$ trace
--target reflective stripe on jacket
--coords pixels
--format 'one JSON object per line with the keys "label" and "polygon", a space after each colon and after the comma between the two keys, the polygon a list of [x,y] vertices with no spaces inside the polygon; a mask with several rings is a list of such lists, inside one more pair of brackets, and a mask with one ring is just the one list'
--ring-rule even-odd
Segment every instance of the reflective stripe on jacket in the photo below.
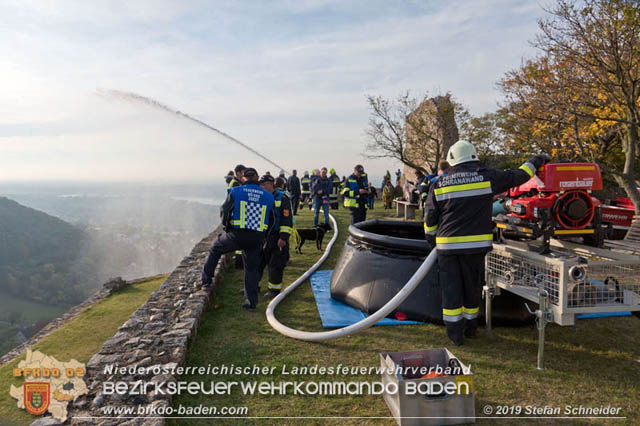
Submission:
{"label": "reflective stripe on jacket", "polygon": [[359,179],[352,174],[346,180],[344,188],[342,189],[342,193],[344,197],[344,201],[343,204],[345,208],[357,208],[359,203],[363,203],[365,201],[361,199],[359,192],[360,189],[365,189],[364,180],[362,177]]}
{"label": "reflective stripe on jacket", "polygon": [[230,222],[232,228],[253,230],[259,232],[265,232],[268,228],[271,211],[274,205],[274,196],[256,184],[246,184],[231,189],[230,195],[233,199],[233,209]]}
{"label": "reflective stripe on jacket", "polygon": [[302,188],[301,194],[309,194],[310,192],[310,178],[308,175],[304,175],[300,181]]}
{"label": "reflective stripe on jacket", "polygon": [[501,193],[512,187],[523,184],[534,174],[536,167],[529,161],[517,169],[503,171],[485,168],[478,162],[469,162],[460,164],[449,169],[447,175],[442,175],[431,185],[426,202],[424,222],[425,235],[436,235],[436,247],[444,254],[486,253],[492,249],[492,207],[493,195]]}
{"label": "reflective stripe on jacket", "polygon": [[293,230],[292,214],[291,209],[291,203],[287,194],[279,189],[276,189],[273,194],[274,196],[274,211],[275,221],[273,231],[270,231],[270,235],[273,235],[272,232],[279,234],[279,237],[287,242]]}

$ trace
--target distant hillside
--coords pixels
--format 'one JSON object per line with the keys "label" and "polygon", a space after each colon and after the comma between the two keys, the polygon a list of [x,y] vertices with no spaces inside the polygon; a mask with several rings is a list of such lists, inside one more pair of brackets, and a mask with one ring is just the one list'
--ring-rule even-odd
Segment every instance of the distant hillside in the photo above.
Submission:
{"label": "distant hillside", "polygon": [[7,198],[0,197],[0,292],[39,302],[45,302],[49,304],[68,305],[81,301],[86,296],[79,283],[78,277],[71,276],[74,265],[79,257],[86,238],[84,232],[53,216],[21,205]]}

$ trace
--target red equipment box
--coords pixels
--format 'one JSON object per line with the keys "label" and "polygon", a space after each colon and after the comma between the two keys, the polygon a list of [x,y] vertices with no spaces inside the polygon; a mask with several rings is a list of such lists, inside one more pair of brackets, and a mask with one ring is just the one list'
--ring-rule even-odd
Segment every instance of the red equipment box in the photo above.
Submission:
{"label": "red equipment box", "polygon": [[550,163],[540,168],[534,176],[524,184],[514,189],[510,190],[510,196],[514,197],[527,192],[533,189],[543,192],[556,192],[579,189],[586,190],[601,190],[603,187],[601,173],[599,166],[594,163]]}

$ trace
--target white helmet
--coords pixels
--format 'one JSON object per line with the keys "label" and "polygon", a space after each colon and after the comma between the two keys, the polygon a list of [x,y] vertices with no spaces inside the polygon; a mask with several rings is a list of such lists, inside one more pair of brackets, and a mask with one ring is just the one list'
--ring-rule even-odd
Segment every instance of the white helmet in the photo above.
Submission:
{"label": "white helmet", "polygon": [[451,146],[448,152],[446,159],[452,167],[453,166],[467,162],[479,160],[477,153],[473,145],[469,141],[460,140]]}

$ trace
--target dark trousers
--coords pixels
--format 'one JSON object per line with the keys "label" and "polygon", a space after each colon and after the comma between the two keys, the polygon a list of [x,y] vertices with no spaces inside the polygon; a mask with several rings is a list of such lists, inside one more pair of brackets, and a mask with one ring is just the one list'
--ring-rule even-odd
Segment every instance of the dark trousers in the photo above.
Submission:
{"label": "dark trousers", "polygon": [[211,283],[215,273],[215,269],[219,260],[224,254],[238,250],[242,250],[242,256],[245,275],[244,288],[245,286],[245,293],[250,303],[255,306],[258,301],[258,286],[260,275],[260,249],[264,237],[263,233],[249,230],[234,230],[220,234],[214,242],[204,265],[202,275],[202,283]]}
{"label": "dark trousers", "polygon": [[318,220],[320,209],[322,209],[324,214],[324,223],[329,225],[329,204],[325,204],[322,197],[317,196],[313,198],[314,212],[314,226],[318,226]]}
{"label": "dark trousers", "polygon": [[301,209],[304,209],[306,205],[307,202],[310,210],[311,208],[311,198],[310,193],[302,193],[301,197],[300,206]]}
{"label": "dark trousers", "polygon": [[484,278],[484,261],[486,253],[479,253],[459,255],[447,255],[438,253],[439,279],[442,287],[443,317],[447,330],[447,334],[452,340],[461,339],[465,328],[473,330],[477,329],[477,320]]}
{"label": "dark trousers", "polygon": [[350,208],[351,220],[351,224],[362,222],[366,220],[366,205],[362,203],[363,204],[358,204],[358,206],[354,208]]}
{"label": "dark trousers", "polygon": [[371,197],[372,198],[368,198],[367,202],[368,204],[368,208],[372,210],[374,209],[375,198]]}
{"label": "dark trousers", "polygon": [[260,269],[260,279],[261,279],[265,268],[268,267],[268,289],[273,290],[281,290],[284,270],[289,259],[289,246],[288,242],[281,250],[277,245],[279,237],[277,235],[268,238],[262,250]]}
{"label": "dark trousers", "polygon": [[334,195],[330,196],[330,206],[331,210],[338,210],[339,206],[338,197],[338,195]]}
{"label": "dark trousers", "polygon": [[293,193],[290,198],[291,203],[294,216],[295,215],[297,215],[298,206],[299,206],[300,195],[298,194],[293,195]]}

